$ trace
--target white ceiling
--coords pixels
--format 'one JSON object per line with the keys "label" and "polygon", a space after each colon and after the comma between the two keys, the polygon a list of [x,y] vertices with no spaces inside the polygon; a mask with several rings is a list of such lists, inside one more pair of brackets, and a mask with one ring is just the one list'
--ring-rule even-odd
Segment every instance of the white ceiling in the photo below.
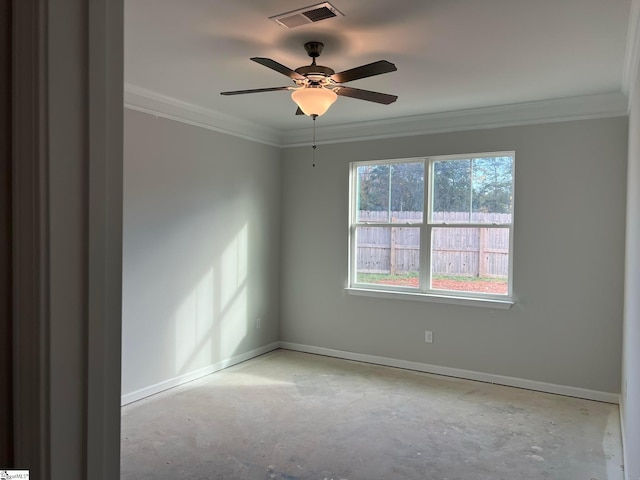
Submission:
{"label": "white ceiling", "polygon": [[287,91],[221,97],[221,91],[293,85],[289,78],[249,60],[252,56],[269,57],[293,69],[311,63],[302,45],[307,41],[324,41],[325,49],[318,63],[340,71],[381,59],[395,63],[399,71],[352,82],[349,86],[399,95],[398,102],[387,106],[341,97],[317,123],[328,126],[569,97],[621,92],[631,0],[336,0],[332,2],[345,16],[286,30],[267,17],[320,2],[312,0],[125,0],[125,81],[129,89],[135,88],[282,131],[308,127],[310,118],[294,115],[296,107]]}

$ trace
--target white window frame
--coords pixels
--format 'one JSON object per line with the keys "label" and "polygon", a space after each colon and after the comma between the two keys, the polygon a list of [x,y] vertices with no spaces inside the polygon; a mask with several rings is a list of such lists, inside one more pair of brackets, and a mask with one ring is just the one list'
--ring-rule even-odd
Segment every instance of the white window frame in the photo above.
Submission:
{"label": "white window frame", "polygon": [[[512,200],[511,222],[507,224],[463,223],[452,223],[434,222],[432,218],[432,208],[433,195],[432,188],[433,166],[436,161],[449,161],[493,157],[504,157],[508,156],[512,158],[512,199],[515,199],[515,151],[500,151],[465,154],[447,155],[368,161],[355,161],[350,163],[349,178],[350,187],[349,196],[349,228],[348,275],[346,291],[349,294],[388,298],[409,299],[495,308],[509,308],[514,304],[513,291],[514,201]],[[432,232],[434,228],[504,228],[509,230],[509,246],[508,291],[507,295],[430,289]],[[422,222],[357,222],[358,194],[358,180],[357,171],[358,167],[369,165],[388,165],[422,161],[425,167],[424,184],[424,205]],[[356,232],[357,228],[366,226],[385,227],[395,227],[404,226],[420,229],[420,256],[419,285],[418,289],[407,287],[360,283],[356,282],[357,257]]]}

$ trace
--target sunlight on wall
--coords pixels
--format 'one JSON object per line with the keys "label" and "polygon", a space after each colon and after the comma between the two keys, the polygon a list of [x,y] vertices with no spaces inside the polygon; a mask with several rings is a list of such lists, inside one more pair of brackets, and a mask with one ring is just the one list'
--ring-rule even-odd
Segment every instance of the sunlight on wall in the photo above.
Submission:
{"label": "sunlight on wall", "polygon": [[248,314],[247,310],[248,306],[247,289],[246,285],[248,262],[248,226],[246,223],[227,247],[222,255],[221,264],[221,314],[220,344],[221,358],[231,357],[247,333]]}
{"label": "sunlight on wall", "polygon": [[225,310],[221,318],[220,339],[220,344],[221,358],[225,359],[233,356],[237,348],[247,333],[247,292],[246,287],[242,287],[237,293],[232,301]]}
{"label": "sunlight on wall", "polygon": [[185,373],[190,365],[208,365],[211,361],[213,353],[212,333],[214,322],[214,271],[212,267],[200,281],[196,287],[178,308],[175,317],[175,345],[176,369],[178,373]]}
{"label": "sunlight on wall", "polygon": [[225,309],[229,303],[237,293],[239,288],[246,280],[247,276],[248,236],[248,226],[246,223],[243,227],[225,249],[221,259],[221,272],[222,276],[221,289],[221,308]]}
{"label": "sunlight on wall", "polygon": [[245,224],[227,245],[219,259],[205,274],[176,310],[174,325],[176,375],[207,367],[218,361],[226,359],[234,355],[238,347],[247,334],[248,309],[247,279],[248,275],[248,224]]}

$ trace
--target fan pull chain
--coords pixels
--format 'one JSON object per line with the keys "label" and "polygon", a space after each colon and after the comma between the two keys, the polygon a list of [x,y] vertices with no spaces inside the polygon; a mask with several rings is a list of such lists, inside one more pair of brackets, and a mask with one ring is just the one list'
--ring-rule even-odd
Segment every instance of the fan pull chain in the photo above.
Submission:
{"label": "fan pull chain", "polygon": [[316,165],[315,157],[317,145],[316,144],[316,119],[318,115],[312,115],[313,123],[313,142],[312,146],[313,150],[313,161],[312,166],[315,167]]}

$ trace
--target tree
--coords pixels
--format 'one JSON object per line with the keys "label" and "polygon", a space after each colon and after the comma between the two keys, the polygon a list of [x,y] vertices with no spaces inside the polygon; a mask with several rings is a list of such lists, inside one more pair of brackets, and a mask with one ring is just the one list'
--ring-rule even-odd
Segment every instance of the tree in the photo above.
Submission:
{"label": "tree", "polygon": [[404,163],[392,164],[391,169],[391,211],[423,211],[424,205],[424,165],[421,161],[420,162]]}
{"label": "tree", "polygon": [[489,157],[471,159],[438,161],[434,162],[433,199],[433,212],[471,212],[510,213],[512,201],[512,157]]}
{"label": "tree", "polygon": [[[512,157],[488,157],[437,161],[433,165],[433,212],[468,212],[510,213],[512,202]],[[366,165],[358,166],[359,210],[370,211],[423,211],[425,180],[424,162],[413,162]]]}
{"label": "tree", "polygon": [[388,201],[389,189],[389,164],[384,165],[367,165],[358,167],[359,201],[358,209],[366,211],[383,211],[388,209],[389,199]]}
{"label": "tree", "polygon": [[512,195],[512,184],[513,180],[512,171],[512,157],[494,157],[492,158],[481,158],[473,160],[473,212],[507,213],[511,213]]}
{"label": "tree", "polygon": [[424,207],[424,164],[420,162],[411,162],[409,163],[399,163],[363,166],[358,168],[359,184],[359,210],[373,211],[422,211]]}
{"label": "tree", "polygon": [[471,160],[450,160],[446,161],[436,161],[433,166],[433,212],[462,212],[469,211],[470,203],[471,179]]}

